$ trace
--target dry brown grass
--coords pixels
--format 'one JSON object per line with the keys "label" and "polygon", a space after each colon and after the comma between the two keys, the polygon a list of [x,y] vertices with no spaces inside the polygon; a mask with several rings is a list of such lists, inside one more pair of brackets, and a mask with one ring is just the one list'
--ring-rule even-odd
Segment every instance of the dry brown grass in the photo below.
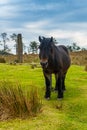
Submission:
{"label": "dry brown grass", "polygon": [[[38,54],[24,54],[23,57],[23,63],[33,63],[31,62],[38,63],[39,61],[39,59]],[[0,58],[4,58],[7,63],[15,64],[14,63],[16,60],[17,62],[17,56],[15,55],[5,55],[1,56],[0,54]]]}
{"label": "dry brown grass", "polygon": [[86,65],[87,63],[87,51],[81,51],[77,52],[72,52],[70,53],[72,64],[81,65]]}
{"label": "dry brown grass", "polygon": [[0,57],[0,63],[6,63],[5,59],[2,57]]}
{"label": "dry brown grass", "polygon": [[0,89],[0,120],[6,120],[12,118],[25,118],[27,117],[36,115],[37,113],[41,111],[42,104],[40,99],[38,95],[37,89],[34,89],[29,92],[31,93],[27,92],[26,95],[23,90],[22,90],[20,85],[18,85],[15,87],[13,87],[12,83],[8,82],[10,83],[4,81],[1,86]]}
{"label": "dry brown grass", "polygon": [[[86,65],[87,63],[87,51],[80,51],[76,52],[71,52],[70,55],[72,64],[81,65]],[[29,64],[34,63],[39,63],[39,58],[38,54],[24,54],[23,57],[23,62],[26,63],[31,63]],[[14,64],[14,61],[17,60],[17,56],[15,55],[8,55],[6,56],[2,56],[5,60],[7,63],[11,63]]]}

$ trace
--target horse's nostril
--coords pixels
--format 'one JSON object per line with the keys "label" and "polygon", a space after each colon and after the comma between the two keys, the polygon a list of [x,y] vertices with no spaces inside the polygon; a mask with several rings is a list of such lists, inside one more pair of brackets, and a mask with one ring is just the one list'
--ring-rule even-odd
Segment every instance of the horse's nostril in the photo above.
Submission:
{"label": "horse's nostril", "polygon": [[48,63],[49,62],[41,62],[39,63],[43,66],[41,67],[47,67]]}

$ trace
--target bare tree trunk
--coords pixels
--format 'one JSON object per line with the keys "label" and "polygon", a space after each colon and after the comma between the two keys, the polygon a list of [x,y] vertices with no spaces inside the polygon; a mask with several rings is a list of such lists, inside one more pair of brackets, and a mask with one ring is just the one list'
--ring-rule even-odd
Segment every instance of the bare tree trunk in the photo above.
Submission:
{"label": "bare tree trunk", "polygon": [[23,62],[23,49],[22,36],[21,34],[18,34],[17,39],[17,50],[18,62],[21,63]]}

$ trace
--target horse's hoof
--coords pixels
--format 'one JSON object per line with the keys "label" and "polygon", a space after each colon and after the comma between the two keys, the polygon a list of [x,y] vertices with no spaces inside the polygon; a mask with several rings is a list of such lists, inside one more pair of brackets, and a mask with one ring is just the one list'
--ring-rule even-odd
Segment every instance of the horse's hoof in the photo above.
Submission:
{"label": "horse's hoof", "polygon": [[60,101],[64,98],[58,98],[59,102]]}
{"label": "horse's hoof", "polygon": [[55,88],[51,87],[51,91],[54,91],[54,89]]}
{"label": "horse's hoof", "polygon": [[50,100],[50,97],[45,97],[46,100]]}
{"label": "horse's hoof", "polygon": [[54,90],[55,93],[59,92],[57,91],[59,90]]}
{"label": "horse's hoof", "polygon": [[54,91],[58,92],[57,91],[59,90],[55,88]]}
{"label": "horse's hoof", "polygon": [[50,100],[49,96],[48,98],[45,99]]}

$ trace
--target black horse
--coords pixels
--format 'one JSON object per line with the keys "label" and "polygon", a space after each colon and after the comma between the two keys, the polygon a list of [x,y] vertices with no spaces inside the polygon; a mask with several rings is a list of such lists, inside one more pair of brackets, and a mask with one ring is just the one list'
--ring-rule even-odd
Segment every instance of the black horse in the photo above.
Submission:
{"label": "black horse", "polygon": [[65,89],[65,79],[67,71],[70,66],[70,59],[68,51],[66,47],[62,45],[58,46],[56,46],[54,41],[53,38],[54,37],[49,38],[41,37],[39,36],[40,47],[39,45],[40,52],[39,53],[40,63],[43,69],[43,73],[45,78],[46,88],[45,98],[49,99],[51,94],[51,86],[52,80],[51,82],[52,78],[52,73],[54,73],[55,74],[56,82],[55,90],[59,91],[58,92],[58,96],[59,100],[61,98],[63,98],[63,93]]}

